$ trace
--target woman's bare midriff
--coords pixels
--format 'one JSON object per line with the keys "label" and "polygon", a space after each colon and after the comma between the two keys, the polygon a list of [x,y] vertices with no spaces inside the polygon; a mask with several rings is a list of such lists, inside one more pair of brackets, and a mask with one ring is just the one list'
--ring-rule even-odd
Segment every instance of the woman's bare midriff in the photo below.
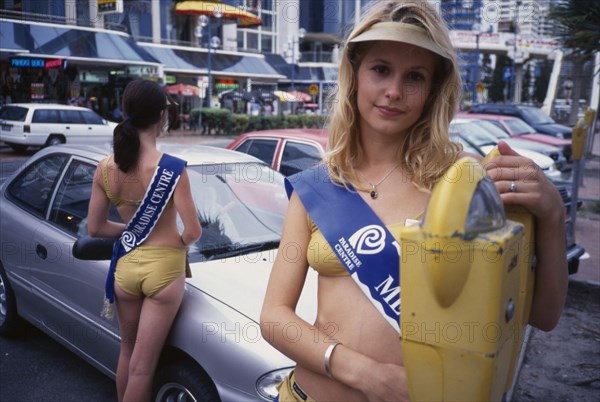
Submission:
{"label": "woman's bare midriff", "polygon": [[[379,362],[403,365],[403,358],[399,334],[380,314],[349,276],[339,277],[331,277],[319,276],[318,285],[318,312],[315,326],[327,333],[329,337],[356,351],[368,356]],[[365,401],[367,397],[359,391],[302,367],[298,365],[295,370],[297,383],[305,392],[317,401]]]}

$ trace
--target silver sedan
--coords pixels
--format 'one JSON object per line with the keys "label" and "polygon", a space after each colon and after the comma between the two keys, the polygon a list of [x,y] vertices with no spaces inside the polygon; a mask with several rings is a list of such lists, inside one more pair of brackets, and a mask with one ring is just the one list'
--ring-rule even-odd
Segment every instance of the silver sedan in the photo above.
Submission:
{"label": "silver sedan", "polygon": [[[204,235],[190,250],[190,260],[193,277],[187,279],[184,300],[162,354],[155,380],[155,401],[270,401],[276,396],[275,386],[291,369],[293,362],[272,347],[262,338],[258,323],[260,311],[270,271],[277,251],[287,199],[284,191],[283,176],[255,158],[236,152],[212,147],[162,144],[161,150],[188,161],[188,172]],[[74,243],[87,234],[86,218],[93,177],[98,162],[110,152],[109,148],[65,145],[45,149],[37,153],[0,187],[0,335],[9,336],[19,316],[34,324],[110,377],[114,379],[119,349],[119,333],[116,319],[109,321],[100,316],[108,261],[75,259],[72,252]],[[316,274],[311,272],[298,311],[310,323],[316,316]],[[293,337],[296,329],[274,326],[273,330],[281,330]],[[114,209],[110,218],[119,219]]]}

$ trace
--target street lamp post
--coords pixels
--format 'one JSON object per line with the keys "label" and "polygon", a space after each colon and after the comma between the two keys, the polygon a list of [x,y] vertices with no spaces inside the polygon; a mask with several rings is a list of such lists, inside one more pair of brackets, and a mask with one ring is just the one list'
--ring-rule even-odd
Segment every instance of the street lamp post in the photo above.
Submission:
{"label": "street lamp post", "polygon": [[296,46],[300,46],[307,31],[303,28],[299,28],[298,35],[293,37],[288,43],[288,47],[291,51],[292,66],[291,77],[291,86],[292,90],[295,90],[295,70],[297,62],[300,57],[297,57],[296,52]]}
{"label": "street lamp post", "polygon": [[[217,36],[210,37],[212,32],[211,27],[211,16],[201,15],[198,19],[198,24],[195,30],[195,34],[200,43],[203,36],[203,32],[206,27],[208,27],[208,34],[209,38],[207,45],[208,54],[207,73],[208,78],[207,87],[207,107],[212,108],[212,91],[213,87],[212,80],[212,51],[220,46],[221,42],[220,38]],[[218,7],[213,10],[213,16],[219,20],[223,15],[221,9]]]}
{"label": "street lamp post", "polygon": [[473,81],[474,81],[473,85],[472,94],[472,102],[473,104],[477,103],[477,87],[480,80],[480,71],[479,64],[480,52],[480,48],[479,44],[481,32],[480,33],[481,27],[479,23],[475,23],[471,29],[476,32],[476,55],[474,73]]}
{"label": "street lamp post", "polygon": [[512,102],[514,101],[516,86],[516,79],[515,75],[516,69],[517,45],[517,40],[519,21],[519,7],[522,3],[522,0],[516,0],[515,13],[514,36],[513,56],[511,70],[511,81],[509,101]]}

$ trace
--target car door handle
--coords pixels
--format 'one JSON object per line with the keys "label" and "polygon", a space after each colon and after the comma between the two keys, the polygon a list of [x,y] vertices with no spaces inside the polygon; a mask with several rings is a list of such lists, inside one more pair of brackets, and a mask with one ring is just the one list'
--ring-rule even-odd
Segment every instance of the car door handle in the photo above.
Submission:
{"label": "car door handle", "polygon": [[70,126],[66,126],[66,129],[70,129]]}
{"label": "car door handle", "polygon": [[46,259],[48,254],[46,248],[40,244],[39,243],[36,247],[36,252],[39,257],[43,259]]}
{"label": "car door handle", "polygon": [[88,127],[88,130],[90,130],[94,127]]}

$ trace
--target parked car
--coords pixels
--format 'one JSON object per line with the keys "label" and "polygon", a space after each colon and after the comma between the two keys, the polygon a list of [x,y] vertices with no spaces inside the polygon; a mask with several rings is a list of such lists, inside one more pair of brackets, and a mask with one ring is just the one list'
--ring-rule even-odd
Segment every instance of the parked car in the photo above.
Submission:
{"label": "parked car", "polygon": [[[160,144],[161,150],[187,160],[189,178],[204,236],[188,250],[193,278],[187,279],[184,299],[161,356],[155,379],[155,401],[269,401],[275,398],[275,386],[290,370],[294,363],[275,349],[262,338],[259,326],[259,316],[270,272],[279,242],[287,202],[282,175],[255,158],[240,153],[207,146]],[[35,325],[107,375],[114,378],[119,352],[119,333],[116,319],[108,320],[100,316],[109,261],[89,261],[75,258],[72,253],[73,244],[87,233],[86,219],[93,178],[98,163],[108,152],[103,147],[62,145],[43,149],[31,158],[0,187],[0,334],[7,335],[13,329],[18,315]],[[299,314],[310,322],[316,318],[316,274],[310,271],[306,286],[298,307]],[[113,208],[110,219],[120,219]]]}
{"label": "parked car", "polygon": [[[522,155],[533,160],[544,172],[549,177],[558,179],[561,175],[554,160],[550,155],[560,153],[558,148],[523,140],[512,138],[489,122],[467,119],[455,118],[450,125],[450,134],[459,135],[465,140],[473,144],[475,147],[480,148],[484,155],[490,152],[490,150],[498,144],[500,140],[504,141],[517,152]],[[547,155],[533,149],[539,149],[549,153]]]}
{"label": "parked car", "polygon": [[546,134],[537,133],[534,128],[518,117],[501,115],[468,113],[460,113],[456,117],[467,118],[471,118],[488,121],[504,131],[512,137],[536,142],[560,148],[567,163],[571,164],[572,144],[571,140],[556,137]]}
{"label": "parked car", "polygon": [[226,148],[246,153],[258,158],[286,176],[293,174],[315,165],[323,159],[327,142],[327,131],[320,129],[280,129],[249,132],[239,136]]}
{"label": "parked car", "polygon": [[475,113],[498,114],[519,117],[535,129],[536,132],[551,135],[560,138],[570,139],[572,134],[572,128],[557,123],[549,116],[545,114],[542,110],[533,106],[529,106],[512,104],[477,104],[472,107],[471,112]]}
{"label": "parked car", "polygon": [[75,106],[47,103],[16,103],[7,105],[0,109],[0,140],[5,142],[18,152],[24,152],[29,146],[42,147],[67,143],[72,144],[96,144],[112,142],[113,134],[116,123],[107,121],[90,109]]}

